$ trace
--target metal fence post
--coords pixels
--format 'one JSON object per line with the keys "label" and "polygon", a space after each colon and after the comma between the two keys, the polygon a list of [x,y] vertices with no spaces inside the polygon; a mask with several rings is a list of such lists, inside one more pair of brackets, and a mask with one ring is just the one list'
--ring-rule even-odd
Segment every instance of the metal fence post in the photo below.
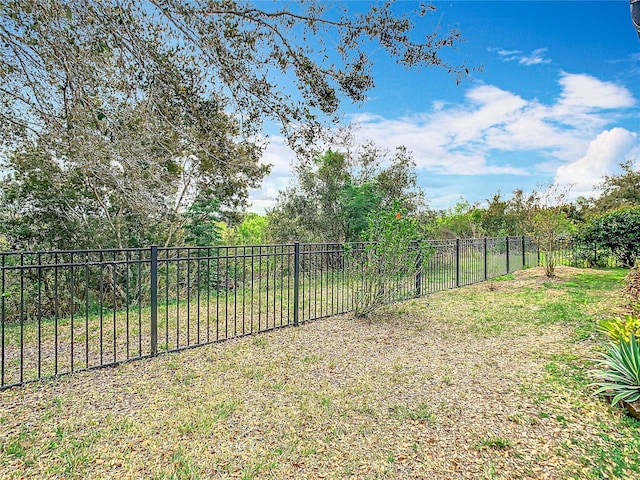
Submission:
{"label": "metal fence post", "polygon": [[506,273],[507,275],[510,271],[510,258],[509,240],[509,236],[507,236],[506,239]]}
{"label": "metal fence post", "polygon": [[420,247],[420,240],[415,241],[417,251],[416,262],[415,289],[415,293],[418,298],[421,294],[422,290],[422,266],[423,262],[422,255],[422,251]]}
{"label": "metal fence post", "polygon": [[151,245],[150,270],[150,309],[151,327],[150,352],[152,356],[156,356],[158,349],[158,270],[158,249],[157,245]]}
{"label": "metal fence post", "polygon": [[524,268],[526,264],[526,250],[525,237],[523,234],[522,239],[522,268]]}
{"label": "metal fence post", "polygon": [[299,290],[300,256],[300,243],[295,241],[294,246],[294,279],[293,290],[294,288],[293,296],[294,294],[293,303],[293,311],[294,326],[299,326]]}
{"label": "metal fence post", "polygon": [[456,262],[456,281],[455,283],[456,287],[460,287],[460,238],[456,238]]}
{"label": "metal fence post", "polygon": [[483,247],[484,267],[484,280],[488,280],[488,256],[487,241],[487,237],[484,237],[483,242]]}

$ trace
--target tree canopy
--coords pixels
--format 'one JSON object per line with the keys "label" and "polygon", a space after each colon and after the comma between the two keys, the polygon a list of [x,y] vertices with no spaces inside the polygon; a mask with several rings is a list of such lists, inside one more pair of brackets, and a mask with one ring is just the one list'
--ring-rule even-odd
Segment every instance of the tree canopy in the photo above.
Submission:
{"label": "tree canopy", "polygon": [[593,203],[593,209],[597,212],[602,213],[624,207],[640,206],[640,171],[634,169],[635,165],[634,161],[630,159],[620,164],[622,171],[619,175],[609,175],[605,176],[599,186],[602,191],[600,195]]}
{"label": "tree canopy", "polygon": [[[4,138],[56,125],[66,128],[68,119],[78,119],[86,115],[103,128],[115,129],[119,119],[114,106],[134,106],[142,99],[149,107],[168,107],[167,102],[173,98],[175,107],[190,105],[189,88],[197,86],[239,118],[243,136],[259,133],[262,120],[278,120],[291,140],[297,143],[302,128],[320,115],[336,115],[342,97],[361,102],[374,83],[371,73],[371,44],[377,44],[405,67],[441,67],[452,73],[458,81],[469,72],[465,64],[453,65],[442,58],[440,50],[460,41],[460,32],[435,30],[417,39],[411,15],[425,16],[436,7],[421,4],[412,15],[398,14],[391,1],[373,3],[363,9],[340,2],[315,1],[260,3],[247,1],[105,0],[44,2],[37,0],[17,0],[2,3],[0,28],[1,48],[0,73],[2,77],[0,116]],[[178,131],[182,125],[175,120],[171,125]],[[188,85],[181,79],[183,75],[190,77]]]}
{"label": "tree canopy", "polygon": [[[374,84],[370,46],[375,43],[406,67],[434,66],[446,69],[458,80],[469,73],[464,64],[450,65],[439,53],[461,40],[458,31],[433,31],[419,40],[410,15],[398,14],[390,2],[359,6],[318,1],[261,3],[234,1],[116,0],[62,1],[16,0],[0,4],[0,140],[5,154],[2,192],[3,210],[0,222],[14,246],[38,245],[48,248],[135,246],[153,241],[171,245],[192,237],[183,229],[193,220],[184,215],[192,205],[217,205],[223,217],[232,219],[247,205],[248,189],[258,186],[270,168],[259,161],[264,143],[260,140],[264,121],[277,122],[293,148],[300,150],[317,140],[323,128],[337,118],[341,100],[363,101]],[[432,7],[419,7],[416,15],[427,15]]]}
{"label": "tree canopy", "polygon": [[329,150],[307,162],[299,163],[296,168],[296,183],[280,193],[275,207],[269,214],[269,227],[271,238],[278,242],[295,240],[308,241],[360,241],[368,223],[368,217],[372,212],[382,209],[388,209],[395,205],[409,213],[414,213],[424,204],[423,192],[418,188],[414,161],[405,148],[399,146],[393,154],[370,144],[358,152],[340,152]]}

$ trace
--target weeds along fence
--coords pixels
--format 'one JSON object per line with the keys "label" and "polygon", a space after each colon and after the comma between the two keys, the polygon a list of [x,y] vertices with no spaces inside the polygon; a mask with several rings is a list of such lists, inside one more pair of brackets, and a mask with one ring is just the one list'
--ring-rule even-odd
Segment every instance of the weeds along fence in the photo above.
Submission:
{"label": "weeds along fence", "polygon": [[[0,252],[0,389],[83,370],[107,366],[198,346],[352,311],[355,297],[361,288],[356,273],[365,267],[364,244],[294,244],[280,245],[195,247],[36,252]],[[527,237],[425,241],[430,245],[428,258],[421,259],[392,285],[394,299],[400,300],[483,281],[531,265],[538,265],[538,249]]]}

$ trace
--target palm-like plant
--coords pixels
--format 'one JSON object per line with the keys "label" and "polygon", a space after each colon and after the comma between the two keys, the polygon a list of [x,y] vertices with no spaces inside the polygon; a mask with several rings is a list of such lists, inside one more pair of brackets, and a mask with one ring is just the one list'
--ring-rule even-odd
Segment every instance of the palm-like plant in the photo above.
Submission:
{"label": "palm-like plant", "polygon": [[640,345],[634,334],[627,340],[621,338],[617,344],[611,344],[605,347],[606,352],[602,353],[598,362],[603,368],[594,372],[595,381],[593,385],[599,388],[595,393],[611,397],[611,406],[621,402],[631,403],[640,400]]}

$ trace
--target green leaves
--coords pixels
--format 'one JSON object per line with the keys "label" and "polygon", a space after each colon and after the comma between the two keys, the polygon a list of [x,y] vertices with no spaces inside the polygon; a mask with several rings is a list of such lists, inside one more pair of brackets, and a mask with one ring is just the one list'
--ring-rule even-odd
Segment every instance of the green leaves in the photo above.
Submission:
{"label": "green leaves", "polygon": [[270,214],[270,227],[273,239],[279,242],[295,240],[306,241],[360,241],[367,226],[370,213],[382,209],[399,208],[414,213],[422,203],[422,193],[416,184],[415,164],[404,148],[400,146],[391,154],[372,145],[364,145],[355,155],[329,150],[307,162],[300,163],[297,167],[297,186],[280,193],[277,206]]}
{"label": "green leaves", "polygon": [[599,328],[603,333],[607,334],[611,341],[615,343],[622,341],[630,342],[631,336],[640,337],[640,318],[637,314],[633,313],[627,315],[622,319],[618,317],[601,321],[599,324]]}
{"label": "green leaves", "polygon": [[392,302],[412,297],[416,294],[415,287],[417,275],[421,273],[423,263],[427,261],[431,249],[429,245],[419,241],[419,225],[415,218],[410,217],[398,202],[394,202],[394,208],[372,212],[369,216],[367,229],[362,233],[365,243],[352,246],[347,254],[355,276],[354,309],[356,317],[362,318]]}
{"label": "green leaves", "polygon": [[599,388],[595,393],[611,397],[611,405],[616,405],[619,401],[632,402],[640,400],[640,346],[635,335],[631,335],[629,340],[622,339],[616,344],[607,345],[598,362],[603,368],[593,373],[596,380],[593,385]]}
{"label": "green leaves", "polygon": [[603,249],[611,253],[624,265],[632,267],[640,255],[640,243],[639,239],[640,225],[640,207],[625,207],[593,217],[579,234],[583,243]]}
{"label": "green leaves", "polygon": [[185,215],[187,222],[184,228],[186,232],[186,240],[188,244],[199,246],[206,246],[219,244],[221,237],[218,222],[220,218],[220,211],[219,213],[220,202],[215,199],[202,199],[195,202],[186,210]]}
{"label": "green leaves", "polygon": [[601,213],[610,211],[625,206],[640,206],[640,190],[638,187],[640,184],[640,171],[634,169],[635,165],[633,160],[630,159],[619,165],[622,169],[622,173],[618,175],[604,176],[602,183],[598,186],[602,191],[602,195],[596,199],[593,206],[595,211]]}
{"label": "green leaves", "polygon": [[382,200],[382,193],[374,183],[365,183],[361,185],[355,185],[347,184],[342,190],[340,194],[340,211],[344,224],[346,232],[346,239],[351,240],[361,239],[368,224],[368,218],[370,214],[380,207]]}

